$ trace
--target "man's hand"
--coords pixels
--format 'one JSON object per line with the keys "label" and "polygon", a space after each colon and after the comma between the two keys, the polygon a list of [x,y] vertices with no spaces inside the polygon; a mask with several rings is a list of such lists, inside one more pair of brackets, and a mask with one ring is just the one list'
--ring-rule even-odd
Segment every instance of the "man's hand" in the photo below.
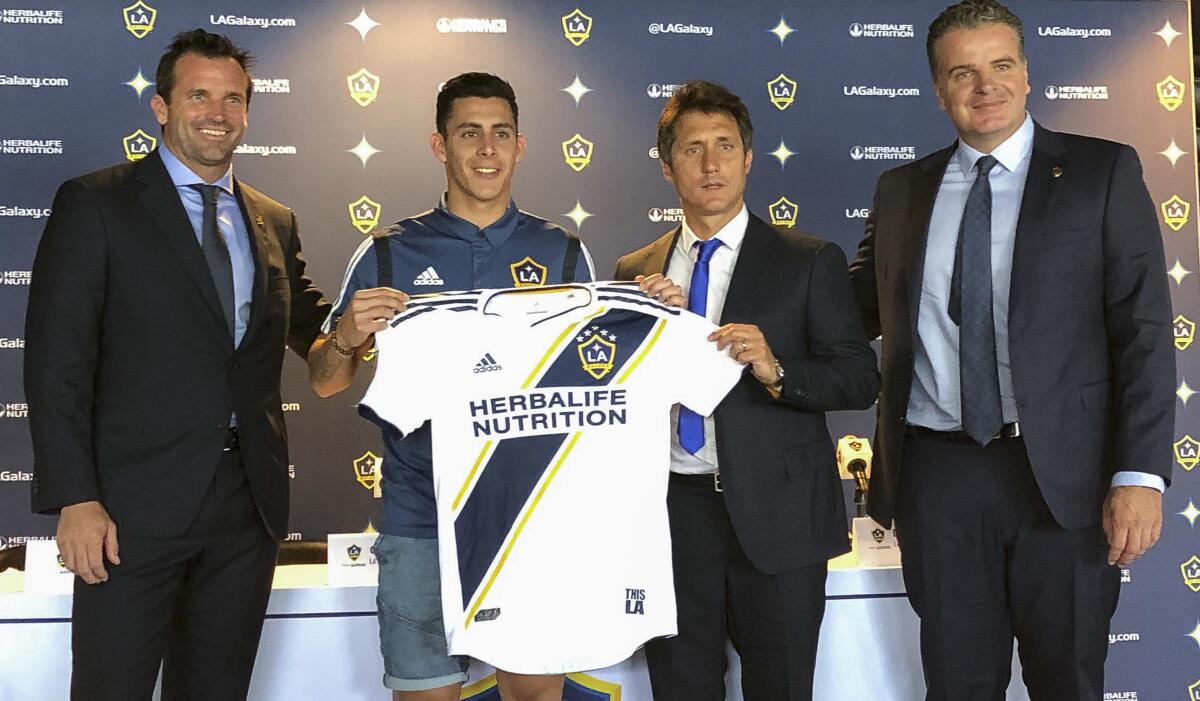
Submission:
{"label": "man's hand", "polygon": [[649,296],[668,306],[687,308],[687,298],[683,295],[682,288],[670,279],[658,273],[647,276],[639,275],[634,278],[640,285],[640,289]]}
{"label": "man's hand", "polygon": [[106,557],[112,564],[119,565],[117,528],[99,501],[89,501],[67,506],[61,509],[56,538],[65,567],[89,584],[96,584],[108,580],[108,574],[103,563]]}
{"label": "man's hand", "polygon": [[407,294],[391,288],[382,287],[360,290],[354,294],[334,331],[338,345],[346,350],[361,347],[373,334],[386,328],[389,321],[396,315],[404,311],[409,298]]}
{"label": "man's hand", "polygon": [[1102,524],[1110,546],[1107,560],[1110,565],[1115,564],[1126,567],[1156,543],[1160,536],[1162,527],[1162,494],[1154,488],[1137,486],[1116,486],[1111,488],[1103,503]]}
{"label": "man's hand", "polygon": [[762,333],[757,326],[748,324],[726,324],[710,335],[707,340],[715,341],[721,350],[729,349],[729,353],[735,360],[750,365],[755,378],[765,385],[773,385],[779,381],[780,377],[776,367],[776,358]]}

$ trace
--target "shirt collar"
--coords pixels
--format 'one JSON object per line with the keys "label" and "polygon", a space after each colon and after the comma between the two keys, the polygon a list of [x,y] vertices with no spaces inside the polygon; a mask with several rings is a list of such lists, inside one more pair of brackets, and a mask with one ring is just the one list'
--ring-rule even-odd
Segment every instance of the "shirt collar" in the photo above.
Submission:
{"label": "shirt collar", "polygon": [[[719,240],[732,251],[737,252],[744,238],[749,221],[749,214],[743,202],[737,215],[719,230],[712,238]],[[685,252],[690,252],[700,238],[692,231],[685,218],[683,222],[678,245],[682,247]]]}
{"label": "shirt collar", "polygon": [[[162,161],[173,183],[176,188],[185,187],[197,184],[210,184],[180,161],[165,143],[158,151]],[[225,174],[215,182],[211,184],[219,187],[227,193],[233,195],[232,162]]]}
{"label": "shirt collar", "polygon": [[481,229],[471,222],[451,213],[446,203],[447,195],[444,191],[434,212],[439,218],[442,229],[456,236],[468,241],[475,239],[479,233],[483,233],[488,242],[494,247],[500,246],[509,238],[516,228],[519,217],[519,211],[514,202],[510,197],[507,208],[500,218],[488,226]]}
{"label": "shirt collar", "polygon": [[1008,172],[1015,172],[1023,161],[1029,158],[1032,150],[1034,134],[1034,125],[1031,116],[1026,112],[1025,120],[1016,131],[989,154],[985,154],[970,146],[960,139],[955,155],[962,173],[971,173],[978,159],[985,155],[992,155]]}

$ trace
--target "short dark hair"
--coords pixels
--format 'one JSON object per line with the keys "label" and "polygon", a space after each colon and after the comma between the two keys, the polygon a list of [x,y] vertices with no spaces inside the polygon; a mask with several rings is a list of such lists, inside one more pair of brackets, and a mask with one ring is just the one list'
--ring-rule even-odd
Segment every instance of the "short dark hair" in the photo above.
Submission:
{"label": "short dark hair", "polygon": [[932,76],[937,77],[937,68],[935,52],[935,44],[948,32],[960,29],[974,29],[984,24],[994,23],[1008,26],[1017,34],[1020,58],[1025,61],[1023,25],[1019,17],[1008,8],[995,0],[964,0],[948,7],[930,25],[926,41],[927,56]]}
{"label": "short dark hair", "polygon": [[512,86],[506,81],[493,74],[478,72],[468,72],[456,76],[445,82],[438,93],[436,101],[436,127],[438,132],[444,136],[448,136],[448,124],[455,99],[475,97],[482,98],[501,98],[507,102],[512,112],[514,127],[517,127],[518,107]]}
{"label": "short dark hair", "polygon": [[671,167],[671,151],[676,139],[676,127],[679,120],[685,114],[694,112],[727,114],[736,122],[744,151],[749,152],[751,148],[753,129],[748,110],[740,98],[723,85],[705,80],[691,80],[678,87],[665,106],[659,120],[657,130],[657,147],[660,159]]}
{"label": "short dark hair", "polygon": [[246,100],[248,105],[254,84],[250,76],[250,69],[256,60],[248,51],[237,46],[225,36],[208,32],[201,28],[183,32],[175,36],[160,59],[156,72],[156,92],[169,104],[175,83],[174,69],[179,58],[186,54],[196,54],[208,58],[233,58],[247,74]]}

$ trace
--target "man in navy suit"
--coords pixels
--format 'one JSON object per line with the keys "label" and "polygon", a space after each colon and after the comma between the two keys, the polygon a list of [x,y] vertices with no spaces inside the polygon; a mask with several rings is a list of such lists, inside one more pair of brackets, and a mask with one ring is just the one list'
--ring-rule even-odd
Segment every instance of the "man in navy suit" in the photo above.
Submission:
{"label": "man in navy suit", "polygon": [[1170,476],[1175,371],[1170,329],[1170,305],[1159,226],[1134,150],[1124,144],[1046,130],[1024,110],[1029,87],[1021,20],[992,0],[968,0],[946,9],[930,26],[927,48],[937,99],[959,133],[956,144],[880,176],[865,236],[850,270],[869,335],[882,333],[882,375],[870,512],[881,523],[897,522],[909,599],[921,619],[921,648],[929,700],[1003,699],[1016,637],[1030,698],[1060,700],[1101,698],[1109,621],[1117,603],[1120,571],[1157,541],[1161,528],[1161,494]]}

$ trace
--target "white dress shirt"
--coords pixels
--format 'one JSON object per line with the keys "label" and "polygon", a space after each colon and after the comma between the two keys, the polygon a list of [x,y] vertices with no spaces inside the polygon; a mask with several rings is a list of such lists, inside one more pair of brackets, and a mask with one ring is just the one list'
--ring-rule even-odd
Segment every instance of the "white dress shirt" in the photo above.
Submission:
{"label": "white dress shirt", "polygon": [[[709,276],[706,313],[706,318],[714,324],[719,323],[734,270],[749,220],[748,211],[743,204],[737,215],[713,236],[724,244],[717,248],[709,263]],[[679,405],[672,408],[671,471],[686,474],[717,473],[718,465],[714,417],[704,417],[704,445],[693,455],[681,447],[678,437],[678,423]],[[672,251],[665,275],[681,287],[685,298],[689,295],[692,272],[700,251],[695,245],[700,239],[684,220],[682,230]]]}

